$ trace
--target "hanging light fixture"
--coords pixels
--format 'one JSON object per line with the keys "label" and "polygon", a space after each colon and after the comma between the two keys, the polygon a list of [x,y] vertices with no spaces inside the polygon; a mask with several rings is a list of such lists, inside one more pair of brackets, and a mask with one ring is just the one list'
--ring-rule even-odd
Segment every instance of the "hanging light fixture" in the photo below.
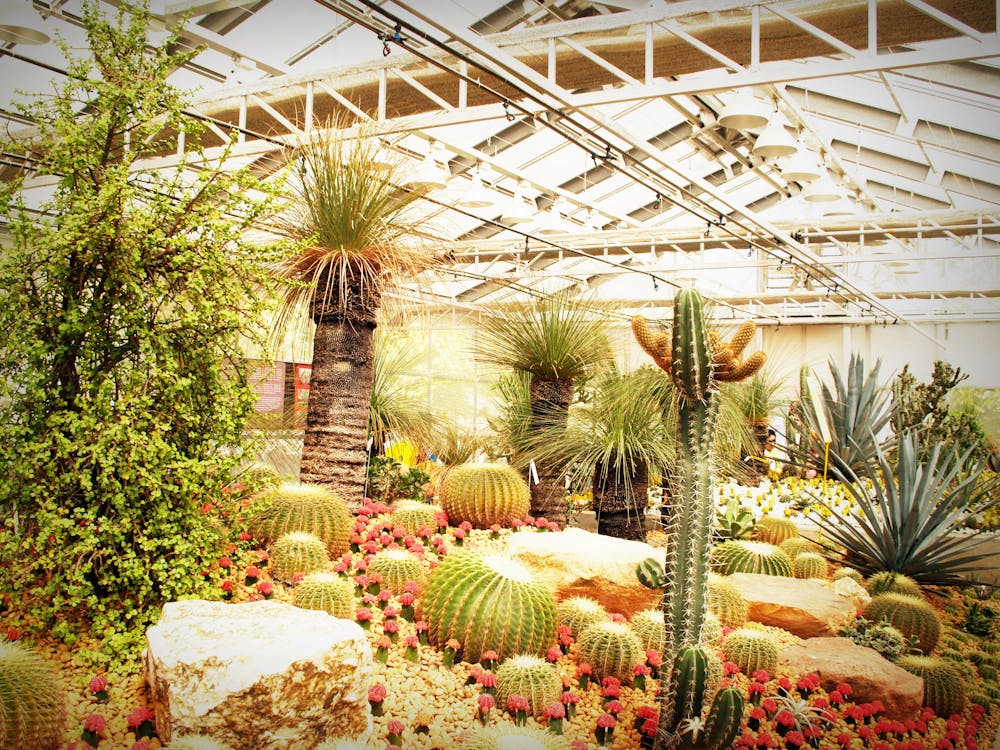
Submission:
{"label": "hanging light fixture", "polygon": [[833,201],[829,202],[822,211],[822,216],[827,217],[855,216],[858,214],[857,205],[845,195],[840,195],[842,196]]}
{"label": "hanging light fixture", "polygon": [[789,134],[784,125],[784,117],[775,111],[764,129],[757,138],[751,151],[753,155],[766,158],[790,157],[798,151],[798,145],[795,139]]}
{"label": "hanging light fixture", "polygon": [[829,202],[836,201],[844,196],[843,188],[837,185],[830,176],[829,173],[825,173],[818,179],[810,182],[802,189],[802,196],[804,200],[811,202]]}
{"label": "hanging light fixture", "polygon": [[787,159],[780,168],[781,175],[789,182],[801,182],[808,183],[820,178],[823,173],[819,163],[819,158],[816,153],[803,147],[800,142],[798,150]]}
{"label": "hanging light fixture", "polygon": [[439,148],[438,143],[432,142],[420,165],[411,177],[406,181],[406,187],[431,190],[445,188],[447,176],[444,168],[436,158]]}
{"label": "hanging light fixture", "polygon": [[510,200],[506,202],[500,217],[500,221],[505,224],[519,224],[532,221],[537,213],[537,206],[534,198],[530,197],[528,193],[530,186],[527,181],[523,180],[518,183]]}
{"label": "hanging light fixture", "polygon": [[561,209],[561,200],[557,197],[550,205],[540,218],[534,232],[540,235],[549,235],[565,233],[569,231],[569,226],[568,222],[563,215]]}
{"label": "hanging light fixture", "polygon": [[15,2],[11,0],[4,0],[0,5],[0,41],[16,44],[28,44],[35,45],[48,43],[50,39],[49,35],[40,30],[42,19],[38,12],[34,11],[29,2]]}
{"label": "hanging light fixture", "polygon": [[754,96],[751,89],[740,89],[735,95],[723,108],[719,115],[718,122],[723,127],[743,130],[747,129],[764,127],[768,122],[767,109],[766,105]]}
{"label": "hanging light fixture", "polygon": [[484,184],[480,167],[478,164],[472,175],[472,187],[467,191],[463,192],[463,195],[457,200],[457,205],[467,208],[484,208],[493,205],[495,202],[491,193],[486,188]]}

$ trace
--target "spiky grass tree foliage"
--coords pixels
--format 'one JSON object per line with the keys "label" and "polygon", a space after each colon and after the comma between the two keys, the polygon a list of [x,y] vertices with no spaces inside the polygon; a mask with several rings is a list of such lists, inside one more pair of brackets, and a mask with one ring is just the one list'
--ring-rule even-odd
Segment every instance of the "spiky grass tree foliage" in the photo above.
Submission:
{"label": "spiky grass tree foliage", "polygon": [[610,676],[623,681],[632,679],[636,665],[643,664],[646,658],[642,643],[627,623],[608,621],[593,624],[585,629],[577,639],[579,660],[589,663],[593,668],[594,675],[600,679]]}
{"label": "spiky grass tree foliage", "polygon": [[48,662],[44,658],[16,642],[2,641],[0,645],[0,748],[30,748],[40,750],[55,750],[64,746],[64,728],[67,714],[66,701],[67,696],[55,665]]}
{"label": "spiky grass tree foliage", "polygon": [[248,519],[248,526],[252,537],[264,546],[269,546],[284,534],[297,531],[311,534],[323,540],[331,557],[340,556],[349,549],[352,516],[345,502],[324,485],[295,482],[285,482],[264,498],[261,508]]}
{"label": "spiky grass tree foliage", "polygon": [[343,577],[332,573],[320,571],[306,575],[293,591],[293,604],[304,609],[322,610],[337,618],[348,619],[353,617],[356,607],[354,595],[354,583]]}
{"label": "spiky grass tree foliage", "polygon": [[787,540],[801,536],[799,530],[794,521],[783,516],[765,515],[758,520],[754,530],[753,539],[771,544],[780,545]]}
{"label": "spiky grass tree foliage", "polygon": [[439,489],[439,501],[450,522],[456,525],[467,521],[477,528],[488,528],[493,525],[510,526],[514,520],[523,518],[528,514],[530,503],[530,493],[527,483],[513,467],[503,464],[465,464],[451,469],[444,478]]}
{"label": "spiky grass tree foliage", "polygon": [[442,563],[431,571],[419,601],[419,617],[428,623],[428,636],[435,645],[442,647],[453,638],[461,644],[462,658],[469,662],[479,662],[484,651],[494,650],[501,660],[516,654],[542,655],[554,643],[556,632],[556,604],[552,592],[536,580],[528,569],[518,561],[503,555],[482,555],[472,550],[459,550],[448,555]]}
{"label": "spiky grass tree foliage", "polygon": [[785,552],[775,545],[764,542],[740,540],[728,540],[715,546],[712,552],[712,570],[722,575],[730,575],[738,572],[791,577],[793,574],[791,560]]}
{"label": "spiky grass tree foliage", "polygon": [[874,622],[886,621],[901,631],[908,640],[915,640],[914,647],[925,655],[930,654],[940,639],[942,628],[940,619],[936,611],[927,601],[920,597],[890,592],[873,597],[865,607],[862,614],[867,619]]}
{"label": "spiky grass tree foliage", "polygon": [[[530,431],[565,428],[570,405],[574,397],[574,382],[598,371],[611,361],[611,352],[606,333],[606,312],[591,298],[574,298],[569,292],[560,292],[538,299],[513,310],[487,317],[480,323],[480,330],[473,344],[474,356],[480,361],[529,375]],[[566,521],[566,494],[561,467],[526,454],[519,463],[536,458],[538,482],[532,485],[531,513],[565,525]]]}
{"label": "spiky grass tree foliage", "polygon": [[928,656],[912,655],[903,655],[896,660],[896,664],[909,672],[922,678],[924,682],[923,704],[932,708],[938,716],[949,717],[953,714],[962,714],[966,700],[965,689],[961,675],[953,664],[948,660]]}
{"label": "spiky grass tree foliage", "polygon": [[280,536],[270,549],[270,569],[274,578],[285,583],[291,583],[297,575],[304,575],[329,569],[332,564],[325,544],[318,536],[304,532],[291,532]]}
{"label": "spiky grass tree foliage", "polygon": [[880,448],[876,453],[877,461],[869,462],[861,476],[854,474],[842,485],[853,502],[849,511],[842,512],[818,496],[816,508],[824,508],[825,512],[814,511],[810,517],[833,544],[845,550],[843,562],[868,576],[885,571],[906,575],[921,585],[967,585],[969,575],[983,572],[982,546],[991,543],[993,536],[968,527],[974,516],[1000,506],[1000,475],[986,476],[982,461],[970,460],[971,451],[960,452],[957,447],[934,446],[926,459],[921,459],[919,441],[915,434],[907,432],[899,436],[894,462]]}
{"label": "spiky grass tree foliage", "polygon": [[742,464],[750,484],[757,484],[761,476],[767,473],[767,465],[764,453],[769,421],[772,416],[784,413],[786,404],[779,394],[783,384],[781,379],[768,370],[760,370],[748,379],[727,385],[727,391],[746,421],[749,434],[753,437],[744,448],[743,453],[755,459]]}
{"label": "spiky grass tree foliage", "polygon": [[389,515],[389,519],[393,526],[399,526],[411,534],[417,534],[421,526],[433,531],[438,527],[437,514],[442,510],[439,506],[412,500],[401,500],[394,505]]}
{"label": "spiky grass tree foliage", "polygon": [[397,278],[423,270],[434,261],[431,245],[423,240],[429,230],[414,217],[413,204],[422,197],[420,192],[399,190],[405,169],[402,161],[387,165],[376,157],[382,148],[373,126],[345,121],[334,121],[316,129],[294,149],[290,160],[297,168],[291,183],[293,207],[284,221],[286,232],[302,242],[305,249],[279,266],[278,277],[288,282],[275,330],[303,335],[315,324],[309,400],[300,476],[303,481],[325,484],[349,502],[360,502],[365,488],[369,419],[374,371],[374,334],[383,294]]}
{"label": "spiky grass tree foliage", "polygon": [[555,665],[538,656],[519,654],[506,659],[496,670],[496,686],[498,705],[505,706],[511,695],[519,695],[527,699],[529,715],[541,716],[546,706],[554,702],[558,702],[562,693],[562,681]]}
{"label": "spiky grass tree foliage", "polygon": [[473,729],[463,739],[456,750],[569,750],[570,742],[568,738],[540,728],[516,725],[512,723],[498,723]]}
{"label": "spiky grass tree foliage", "polygon": [[771,674],[777,666],[780,650],[778,643],[774,636],[764,631],[753,628],[744,627],[733,631],[723,640],[722,651],[725,658],[737,665],[744,674],[751,675],[758,670],[764,670]]}
{"label": "spiky grass tree foliage", "polygon": [[592,624],[609,620],[606,608],[595,600],[582,596],[573,596],[559,601],[557,605],[557,624],[569,627],[573,636],[578,638],[584,629]]}
{"label": "spiky grass tree foliage", "polygon": [[395,595],[402,594],[408,582],[413,582],[419,586],[423,583],[425,575],[424,564],[408,551],[401,549],[385,549],[376,553],[368,564],[367,570],[368,574],[378,574],[382,576],[383,585]]}

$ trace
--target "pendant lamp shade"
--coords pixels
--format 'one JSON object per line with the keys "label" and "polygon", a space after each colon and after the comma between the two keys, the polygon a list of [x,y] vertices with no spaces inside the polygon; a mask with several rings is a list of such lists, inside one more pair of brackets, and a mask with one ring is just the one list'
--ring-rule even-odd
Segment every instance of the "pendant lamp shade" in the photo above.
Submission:
{"label": "pendant lamp shade", "polygon": [[736,129],[747,129],[764,127],[768,121],[768,110],[766,105],[754,96],[748,88],[737,92],[735,96],[724,106],[719,116],[718,123],[724,127]]}
{"label": "pendant lamp shade", "polygon": [[521,181],[515,189],[514,194],[504,207],[499,220],[505,224],[520,224],[532,221],[537,213],[537,207],[534,199],[527,194],[529,187],[527,182]]}
{"label": "pendant lamp shade", "polygon": [[808,183],[820,178],[823,172],[819,164],[819,159],[815,152],[800,148],[786,160],[781,168],[781,175],[789,181]]}
{"label": "pendant lamp shade", "polygon": [[552,202],[539,220],[535,233],[541,235],[552,235],[565,233],[569,231],[569,223],[565,218],[561,212],[558,200]]}
{"label": "pendant lamp shade", "polygon": [[424,189],[441,189],[445,187],[447,175],[442,165],[438,163],[434,156],[435,149],[433,146],[423,158],[421,163],[406,184],[409,188]]}
{"label": "pendant lamp shade", "polygon": [[467,191],[458,199],[457,204],[462,207],[469,208],[483,208],[493,205],[494,201],[490,192],[484,185],[481,174],[478,167],[473,175],[471,188]]}
{"label": "pendant lamp shade", "polygon": [[762,158],[781,157],[789,157],[798,151],[797,142],[785,128],[781,117],[775,114],[767,125],[757,138],[752,149],[752,154]]}
{"label": "pendant lamp shade", "polygon": [[822,216],[827,217],[853,216],[858,213],[855,204],[844,195],[835,200],[828,202],[822,211]]}
{"label": "pendant lamp shade", "polygon": [[824,174],[818,179],[808,183],[802,190],[802,196],[804,200],[811,202],[831,202],[836,201],[844,196],[843,189],[836,185],[828,174]]}

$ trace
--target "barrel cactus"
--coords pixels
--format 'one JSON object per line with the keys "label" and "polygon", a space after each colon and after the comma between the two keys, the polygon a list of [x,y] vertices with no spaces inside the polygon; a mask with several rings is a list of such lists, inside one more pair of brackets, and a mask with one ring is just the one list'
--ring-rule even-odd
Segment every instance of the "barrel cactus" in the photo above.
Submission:
{"label": "barrel cactus", "polygon": [[948,660],[934,657],[917,655],[903,655],[896,660],[896,664],[911,673],[924,679],[924,705],[931,707],[938,716],[948,717],[954,714],[961,714],[964,708],[966,697],[962,678],[955,665]]}
{"label": "barrel cactus", "polygon": [[791,561],[787,554],[774,544],[760,541],[734,540],[727,540],[716,546],[712,555],[712,566],[714,571],[723,575],[730,575],[736,573],[752,573],[779,576],[792,577],[793,573]]}
{"label": "barrel cactus", "polygon": [[872,574],[864,583],[866,589],[872,597],[885,593],[898,593],[923,598],[923,593],[918,583],[913,579],[903,574],[889,571],[884,571]]}
{"label": "barrel cactus", "polygon": [[584,629],[590,625],[608,620],[608,614],[604,606],[595,600],[582,596],[574,596],[561,600],[557,605],[557,624],[569,627],[574,638],[578,638]]}
{"label": "barrel cactus", "polygon": [[929,654],[937,644],[940,637],[942,628],[940,619],[933,607],[924,598],[898,593],[885,593],[872,598],[863,611],[863,615],[866,619],[876,622],[884,620],[902,632],[907,639],[916,639],[914,646],[925,655]]}
{"label": "barrel cactus", "polygon": [[726,659],[737,665],[744,674],[750,675],[759,670],[764,670],[769,673],[773,673],[778,663],[780,649],[777,641],[770,633],[754,628],[743,627],[733,631],[723,640],[722,651]]}
{"label": "barrel cactus", "polygon": [[607,621],[591,625],[581,633],[578,639],[578,659],[592,666],[594,675],[600,679],[610,676],[622,681],[631,680],[635,666],[645,663],[646,659],[645,651],[638,637],[626,623]]}
{"label": "barrel cactus", "polygon": [[457,747],[457,750],[569,750],[570,742],[568,738],[537,727],[520,726],[510,723],[499,723],[475,728],[465,736]]}
{"label": "barrel cactus", "polygon": [[559,701],[562,693],[562,682],[555,665],[538,656],[521,654],[510,657],[496,669],[496,687],[498,704],[505,707],[511,695],[520,695],[528,701],[528,711],[530,715],[540,716],[549,704]]}
{"label": "barrel cactus", "polygon": [[792,520],[783,516],[765,515],[758,520],[753,536],[756,540],[772,544],[779,545],[788,539],[800,536],[798,527]]}
{"label": "barrel cactus", "polygon": [[417,558],[406,550],[392,548],[378,551],[367,565],[367,573],[381,575],[383,585],[394,595],[403,594],[408,581],[421,585],[425,577],[425,571],[424,564]]}
{"label": "barrel cactus", "polygon": [[852,567],[848,566],[842,566],[834,569],[832,576],[832,580],[836,581],[845,578],[850,578],[860,585],[864,585],[864,577],[859,571]]}
{"label": "barrel cactus", "polygon": [[294,588],[293,603],[300,608],[325,611],[335,617],[345,619],[353,618],[356,607],[354,595],[354,585],[347,579],[329,572],[315,572],[308,575]]}
{"label": "barrel cactus", "polygon": [[181,735],[174,738],[164,746],[164,750],[233,750],[230,745],[208,736],[200,735]]}
{"label": "barrel cactus", "polygon": [[813,552],[804,552],[796,556],[792,562],[794,576],[801,579],[816,578],[824,579],[828,577],[828,565],[826,560],[823,556]]}
{"label": "barrel cactus", "polygon": [[316,484],[285,482],[268,494],[264,507],[248,519],[249,530],[254,539],[268,547],[284,534],[292,532],[307,532],[323,540],[331,557],[338,557],[348,551],[353,518],[344,500],[324,486]]}
{"label": "barrel cactus", "polygon": [[0,718],[2,722],[1,748],[29,748],[41,750],[53,750],[64,746],[63,734],[66,718],[66,693],[62,685],[56,668],[41,656],[17,642],[0,642]]}
{"label": "barrel cactus", "polygon": [[394,505],[389,515],[389,520],[393,527],[402,527],[406,532],[416,535],[423,526],[432,531],[436,530],[438,526],[437,515],[443,510],[438,506],[414,500],[401,500]]}
{"label": "barrel cactus", "polygon": [[815,542],[802,536],[794,536],[783,541],[778,545],[793,561],[798,555],[806,552],[813,553],[820,553],[821,547]]}
{"label": "barrel cactus", "polygon": [[707,646],[714,647],[722,637],[723,633],[723,626],[717,615],[710,610],[706,615],[703,626],[702,635],[700,643]]}
{"label": "barrel cactus", "polygon": [[292,582],[297,574],[305,575],[329,569],[331,564],[326,545],[320,538],[312,534],[303,532],[292,532],[283,535],[273,544],[270,556],[270,567],[272,576],[276,579],[285,582]]}
{"label": "barrel cactus", "polygon": [[749,613],[749,604],[734,584],[725,577],[715,573],[710,573],[708,579],[708,607],[718,618],[722,625],[731,628],[740,627],[746,623]]}
{"label": "barrel cactus", "polygon": [[457,524],[468,522],[476,528],[488,528],[493,525],[510,526],[514,520],[527,516],[530,506],[530,491],[528,485],[517,470],[506,464],[464,464],[452,468],[442,482],[439,497],[440,503],[450,522]]}
{"label": "barrel cactus", "polygon": [[480,662],[483,651],[494,650],[501,660],[516,654],[542,655],[554,643],[556,632],[556,604],[552,592],[536,580],[531,572],[520,562],[506,555],[482,555],[472,550],[456,550],[429,573],[419,604],[420,618],[428,622],[428,636],[435,645],[442,647],[451,639],[457,640],[462,646],[462,658],[470,662]]}
{"label": "barrel cactus", "polygon": [[629,621],[630,626],[646,651],[652,650],[658,653],[662,654],[666,641],[665,623],[663,610],[649,608],[635,613]]}

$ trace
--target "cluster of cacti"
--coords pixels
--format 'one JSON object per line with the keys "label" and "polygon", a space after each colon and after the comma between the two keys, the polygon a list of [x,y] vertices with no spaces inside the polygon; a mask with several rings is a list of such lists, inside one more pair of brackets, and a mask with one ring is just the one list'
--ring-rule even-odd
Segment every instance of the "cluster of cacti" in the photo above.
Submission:
{"label": "cluster of cacti", "polygon": [[961,714],[964,708],[966,697],[962,678],[952,663],[947,660],[923,655],[904,655],[897,659],[896,664],[911,673],[924,679],[924,705],[931,707],[938,716],[948,717],[956,713]]}
{"label": "cluster of cacti", "polygon": [[316,572],[305,576],[293,590],[293,603],[300,608],[324,611],[338,618],[349,619],[353,617],[356,607],[354,595],[354,585],[350,580],[329,572]]}
{"label": "cluster of cacti", "polygon": [[482,555],[472,550],[457,550],[449,555],[429,573],[419,602],[420,618],[428,623],[428,636],[435,645],[442,647],[451,639],[457,640],[462,646],[462,658],[470,662],[478,662],[483,652],[493,649],[501,660],[515,654],[542,655],[555,640],[557,620],[554,595],[548,588],[536,581],[532,573],[521,563],[504,555]]}
{"label": "cluster of cacti", "polygon": [[538,656],[521,654],[508,658],[496,669],[496,686],[498,705],[505,707],[510,696],[519,694],[528,701],[528,715],[540,716],[549,704],[559,701],[562,693],[562,682],[555,665]]}
{"label": "cluster of cacti", "polygon": [[400,500],[393,507],[389,515],[389,520],[393,527],[400,527],[410,534],[417,534],[422,526],[433,532],[438,528],[437,514],[443,510],[438,506],[414,500]]}
{"label": "cluster of cacti", "polygon": [[391,548],[382,550],[375,554],[369,562],[367,568],[368,575],[377,574],[382,577],[382,585],[395,595],[404,593],[407,582],[411,582],[422,585],[425,575],[424,564],[410,552],[400,549]]}
{"label": "cluster of cacti", "polygon": [[836,581],[842,578],[850,578],[859,584],[864,585],[864,578],[862,574],[854,568],[849,566],[842,566],[834,569],[832,576],[832,580]]}
{"label": "cluster of cacti", "polygon": [[803,579],[814,578],[819,578],[824,579],[828,577],[828,567],[827,560],[820,554],[813,552],[802,552],[793,559],[792,563],[793,573],[794,577]]}
{"label": "cluster of cacti", "polygon": [[753,628],[744,627],[733,631],[724,639],[722,646],[722,652],[725,658],[737,665],[744,674],[751,675],[758,670],[764,670],[769,673],[773,673],[778,663],[780,649],[777,641],[774,636],[764,631]]}
{"label": "cluster of cacti", "polygon": [[746,623],[749,613],[749,604],[734,584],[725,577],[716,573],[710,573],[708,579],[708,609],[717,616],[722,625],[731,628],[738,628]]}
{"label": "cluster of cacti", "polygon": [[750,573],[779,576],[792,577],[793,573],[791,558],[777,546],[763,541],[728,540],[715,546],[711,559],[712,569],[719,574],[726,575],[737,573]]}
{"label": "cluster of cacti", "polygon": [[285,482],[268,494],[266,505],[247,520],[250,534],[264,546],[269,546],[284,534],[292,532],[306,532],[323,540],[331,557],[338,557],[348,550],[353,518],[345,502],[337,495],[322,485],[303,483]]}
{"label": "cluster of cacti", "polygon": [[584,596],[572,596],[562,600],[557,605],[557,624],[567,626],[574,637],[578,637],[589,625],[608,620],[608,614],[604,606],[595,600]]}
{"label": "cluster of cacti", "polygon": [[270,554],[270,571],[275,579],[288,583],[292,582],[297,573],[303,576],[316,572],[328,570],[331,566],[326,544],[318,537],[310,533],[302,532],[291,532],[283,535],[274,542]]}
{"label": "cluster of cacti", "polygon": [[453,468],[445,477],[439,490],[439,501],[450,522],[456,525],[466,522],[477,528],[488,528],[495,524],[503,527],[510,526],[514,520],[524,518],[528,513],[530,506],[530,489],[518,471],[506,464],[463,464]]}
{"label": "cluster of cacti", "polygon": [[789,539],[801,536],[798,527],[792,520],[784,516],[764,515],[757,522],[753,535],[756,540],[775,545],[779,545]]}
{"label": "cluster of cacti", "polygon": [[938,615],[932,606],[922,598],[900,593],[885,593],[872,598],[861,613],[866,619],[876,622],[884,620],[901,631],[908,640],[916,640],[914,647],[926,655],[932,651],[940,638],[942,626]]}
{"label": "cluster of cacti", "polygon": [[[745,320],[729,343],[724,342],[718,332],[705,330],[703,300],[695,289],[680,289],[674,298],[674,323],[671,334],[653,332],[641,315],[632,318],[632,329],[637,342],[672,379],[677,397],[676,449],[677,460],[672,489],[675,505],[666,515],[665,532],[670,540],[663,565],[651,558],[638,566],[637,575],[644,585],[661,589],[666,628],[665,660],[693,648],[703,655],[698,664],[708,663],[699,647],[708,606],[708,579],[715,510],[712,486],[716,468],[714,457],[715,432],[719,411],[718,382],[735,382],[752,376],[764,363],[766,356],[760,351],[742,361],[741,353],[753,336],[754,322]],[[690,690],[690,663],[673,661],[667,684],[660,689],[660,708],[655,747],[672,746],[704,713],[705,677],[700,678],[700,689]],[[714,736],[734,723],[733,733],[738,730],[743,704],[742,697],[720,690],[707,717]],[[729,710],[739,703],[739,711]],[[682,691],[686,697],[678,703]]]}
{"label": "cluster of cacti", "polygon": [[174,738],[164,746],[164,750],[233,750],[230,745],[208,736],[202,735],[181,735]]}
{"label": "cluster of cacti", "polygon": [[566,737],[540,728],[516,725],[512,723],[498,723],[475,728],[464,737],[456,750],[569,750],[571,741]]}
{"label": "cluster of cacti", "polygon": [[622,681],[631,680],[636,665],[645,663],[646,659],[645,651],[639,639],[627,623],[608,621],[593,624],[585,629],[578,638],[578,660],[591,664],[594,676],[600,679],[610,676]]}
{"label": "cluster of cacti", "polygon": [[666,636],[664,614],[662,610],[650,608],[635,613],[629,621],[630,626],[645,650],[652,650],[662,654],[666,643]]}
{"label": "cluster of cacti", "polygon": [[903,574],[889,571],[883,571],[871,575],[864,583],[866,589],[872,597],[885,593],[898,593],[923,598],[923,593],[918,583],[913,579]]}
{"label": "cluster of cacti", "polygon": [[784,540],[778,545],[793,561],[799,554],[806,553],[821,553],[821,548],[816,542],[801,536],[795,536]]}
{"label": "cluster of cacti", "polygon": [[53,750],[64,746],[63,732],[66,719],[66,694],[55,666],[36,653],[15,642],[0,641],[0,719],[2,723],[0,738],[0,748],[29,748],[41,750]]}
{"label": "cluster of cacti", "polygon": [[[670,715],[665,720],[684,747],[703,747],[712,750],[724,750],[732,745],[739,733],[745,707],[745,699],[742,691],[734,686],[715,691],[721,678],[721,666],[713,669],[713,661],[718,664],[718,659],[704,648],[696,645],[686,645],[679,649],[673,661],[670,674],[671,686],[673,694],[670,706]],[[706,713],[704,707],[710,698],[712,702]],[[690,739],[684,740],[684,734],[691,734]],[[696,727],[698,736],[694,736]]]}

